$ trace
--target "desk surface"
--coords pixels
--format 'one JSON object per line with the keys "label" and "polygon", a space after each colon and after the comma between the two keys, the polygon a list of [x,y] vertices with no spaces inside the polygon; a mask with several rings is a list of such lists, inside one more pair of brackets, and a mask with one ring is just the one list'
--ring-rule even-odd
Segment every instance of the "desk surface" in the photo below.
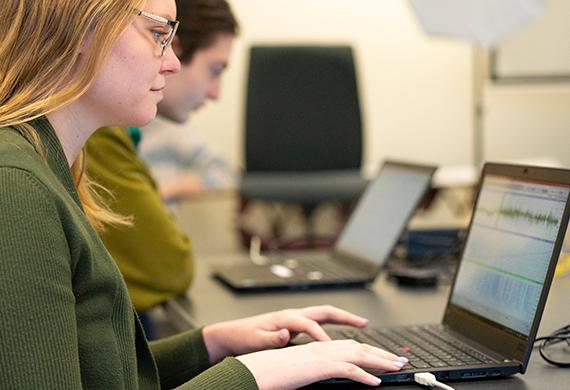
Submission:
{"label": "desk surface", "polygon": [[[419,323],[438,323],[442,318],[450,286],[441,286],[434,289],[417,289],[401,288],[382,276],[370,287],[339,290],[326,290],[295,292],[272,292],[241,294],[236,294],[209,275],[208,258],[197,264],[196,277],[193,286],[186,295],[168,303],[166,307],[168,315],[180,329],[226,320],[238,318],[286,308],[325,304],[332,304],[368,318],[372,326],[384,326]],[[457,383],[453,383],[454,389],[508,389],[525,390],[546,389],[550,390],[570,388],[570,370],[552,367],[542,360],[537,351],[532,354],[526,374],[504,379]],[[538,334],[545,335],[570,322],[570,312],[568,305],[570,294],[570,277],[554,280]],[[418,389],[418,385],[403,385],[396,389]]]}

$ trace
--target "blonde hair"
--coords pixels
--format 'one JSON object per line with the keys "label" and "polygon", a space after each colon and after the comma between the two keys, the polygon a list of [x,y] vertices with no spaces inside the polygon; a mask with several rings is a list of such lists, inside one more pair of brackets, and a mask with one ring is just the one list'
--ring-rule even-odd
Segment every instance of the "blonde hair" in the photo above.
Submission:
{"label": "blonde hair", "polygon": [[[145,0],[3,0],[0,9],[0,81],[0,127],[13,127],[23,134],[43,156],[37,132],[28,122],[61,108],[75,100],[87,90],[119,36],[132,21],[135,9],[140,9]],[[102,230],[105,224],[129,224],[128,219],[113,213],[109,210],[95,190],[96,185],[86,176],[83,151],[71,167],[73,177],[87,218],[96,229]],[[83,56],[79,62],[80,50]]]}

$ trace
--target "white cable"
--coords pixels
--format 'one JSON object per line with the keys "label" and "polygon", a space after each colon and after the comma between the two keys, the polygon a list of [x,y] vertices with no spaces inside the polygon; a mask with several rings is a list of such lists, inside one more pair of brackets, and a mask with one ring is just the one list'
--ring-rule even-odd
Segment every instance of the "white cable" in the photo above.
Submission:
{"label": "white cable", "polygon": [[449,390],[454,390],[452,387],[438,381],[434,375],[428,372],[423,372],[425,373],[418,373],[414,374],[414,381],[419,384],[426,386],[434,386],[442,389]]}
{"label": "white cable", "polygon": [[266,265],[268,262],[266,256],[261,255],[261,237],[254,235],[250,241],[250,245],[249,250],[250,260],[255,264],[261,266]]}

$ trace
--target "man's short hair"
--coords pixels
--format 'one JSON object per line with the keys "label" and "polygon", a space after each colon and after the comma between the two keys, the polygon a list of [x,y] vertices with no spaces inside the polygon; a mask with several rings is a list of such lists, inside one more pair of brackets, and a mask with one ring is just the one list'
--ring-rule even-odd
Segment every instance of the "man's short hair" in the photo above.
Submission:
{"label": "man's short hair", "polygon": [[219,36],[224,34],[237,35],[239,28],[238,22],[233,14],[230,6],[226,0],[177,0],[177,18],[180,22],[177,33],[180,51],[178,57],[182,63],[190,63],[196,51],[211,46]]}

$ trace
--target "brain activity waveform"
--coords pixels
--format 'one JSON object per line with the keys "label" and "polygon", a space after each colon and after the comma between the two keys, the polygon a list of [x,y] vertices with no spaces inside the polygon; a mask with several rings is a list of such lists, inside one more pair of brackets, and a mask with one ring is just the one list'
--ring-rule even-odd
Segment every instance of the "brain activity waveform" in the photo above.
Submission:
{"label": "brain activity waveform", "polygon": [[549,226],[557,226],[559,222],[558,218],[550,212],[536,212],[528,209],[524,210],[519,208],[513,207],[506,207],[495,210],[491,210],[483,208],[479,208],[479,212],[480,211],[484,213],[490,217],[500,216],[511,219],[525,219],[531,223],[548,225]]}

